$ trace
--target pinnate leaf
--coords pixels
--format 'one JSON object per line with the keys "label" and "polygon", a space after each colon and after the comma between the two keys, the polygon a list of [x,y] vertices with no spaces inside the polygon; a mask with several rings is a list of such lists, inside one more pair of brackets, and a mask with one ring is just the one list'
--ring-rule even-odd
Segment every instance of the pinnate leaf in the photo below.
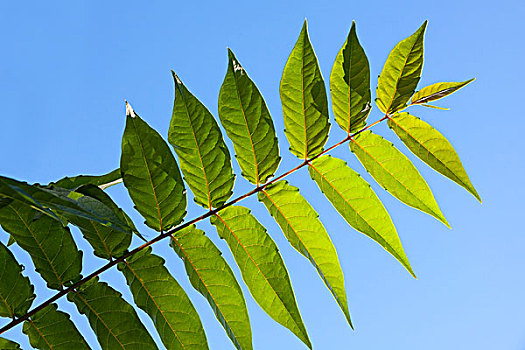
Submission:
{"label": "pinnate leaf", "polygon": [[8,317],[13,318],[22,316],[28,311],[35,297],[34,292],[34,288],[31,284],[29,278],[22,276],[23,267],[18,263],[13,255],[6,246],[0,242],[0,317]]}
{"label": "pinnate leaf", "polygon": [[91,349],[66,313],[57,310],[57,304],[51,304],[36,313],[28,320],[24,322],[23,331],[29,338],[32,347],[42,350],[73,350]]}
{"label": "pinnate leaf", "polygon": [[134,350],[158,349],[153,340],[139,319],[133,307],[122,298],[121,294],[103,282],[99,282],[97,276],[78,288],[78,290],[73,291],[68,294],[68,300],[74,302],[79,312],[87,317],[91,327],[95,333],[102,349],[107,350],[119,349]]}
{"label": "pinnate leaf", "polygon": [[351,327],[352,325],[348,308],[343,275],[335,248],[326,230],[319,219],[317,213],[300,193],[298,188],[289,185],[287,181],[280,181],[267,187],[258,193],[258,199],[264,204],[280,226],[284,234],[292,246],[309,260],[315,268],[342,310]]}
{"label": "pinnate leaf", "polygon": [[393,256],[415,277],[414,273],[407,258],[396,230],[388,213],[381,202],[368,183],[357,173],[347,166],[345,161],[329,156],[322,156],[309,164],[309,174],[334,207],[353,228],[369,237],[378,243]]}
{"label": "pinnate leaf", "polygon": [[418,118],[408,113],[405,112],[396,114],[388,120],[388,125],[398,136],[413,153],[435,170],[462,186],[481,202],[481,199],[471,182],[456,152],[448,140],[442,134],[427,123]]}
{"label": "pinnate leaf", "polygon": [[120,169],[116,169],[104,175],[80,175],[72,177],[65,177],[57,181],[50,184],[54,186],[69,189],[75,189],[80,186],[90,184],[100,187],[101,189],[105,189],[120,182],[121,180],[121,174]]}
{"label": "pinnate leaf", "polygon": [[433,84],[429,86],[425,87],[414,94],[411,100],[411,104],[425,104],[432,101],[438,100],[451,94],[465,86],[471,82],[475,80],[475,78],[462,82],[445,82]]}
{"label": "pinnate leaf", "polygon": [[202,231],[192,225],[175,233],[171,240],[170,245],[184,262],[187,274],[193,287],[207,299],[216,316],[234,345],[238,349],[252,349],[252,340],[251,327],[243,293],[231,269],[216,246]]}
{"label": "pinnate leaf", "polygon": [[338,53],[331,72],[330,81],[332,105],[336,121],[341,128],[349,134],[354,132],[365,126],[367,117],[371,109],[370,74],[369,62],[365,52],[360,43],[357,36],[355,22],[353,22],[349,33],[346,42]]}
{"label": "pinnate leaf", "polygon": [[406,107],[406,105],[416,88],[420,78],[423,66],[424,37],[427,21],[425,21],[421,27],[412,35],[396,45],[389,55],[378,80],[377,95],[376,104],[383,113],[388,114],[398,111]]}
{"label": "pinnate leaf", "polygon": [[181,222],[186,212],[186,199],[184,187],[178,166],[167,144],[160,135],[136,114],[128,103],[126,103],[126,126],[122,140],[121,169],[123,181],[138,211],[145,219],[146,225],[158,231],[165,231]]}
{"label": "pinnate leaf", "polygon": [[291,331],[309,347],[312,347],[298,309],[288,273],[281,256],[275,243],[268,234],[266,230],[252,214],[248,208],[237,206],[230,206],[211,217],[211,222],[215,226],[220,237],[226,241],[241,271],[242,276],[254,299],[268,315]]}
{"label": "pinnate leaf", "polygon": [[119,264],[118,268],[122,271],[131,290],[136,305],[148,314],[153,321],[163,343],[167,349],[208,349],[206,338],[199,316],[185,292],[169,272],[164,265],[164,259],[151,253],[150,247],[141,251]]}
{"label": "pinnate leaf", "polygon": [[391,143],[380,136],[368,131],[366,131],[356,136],[351,142],[350,147],[351,151],[355,154],[364,167],[381,186],[402,202],[406,204],[429,214],[442,222],[448,227],[450,227],[434,198],[431,190],[412,162]]}
{"label": "pinnate leaf", "polygon": [[63,227],[61,223],[27,206],[16,202],[14,202],[0,210],[0,223],[3,229],[11,235],[22,249],[29,253],[36,270],[47,283],[48,288],[59,290],[80,280],[82,267],[82,252],[77,247],[68,227]]}
{"label": "pinnate leaf", "polygon": [[180,166],[186,182],[192,191],[196,202],[208,209],[220,206],[231,197],[234,183],[234,177],[229,152],[225,144],[219,127],[215,119],[206,107],[186,88],[177,75],[173,72],[175,84],[175,97],[168,138],[179,158]]}
{"label": "pinnate leaf", "polygon": [[228,50],[229,60],[227,72],[219,93],[219,116],[222,124],[228,136],[232,141],[238,162],[244,177],[254,184],[264,183],[269,177],[273,176],[279,165],[280,161],[278,142],[272,120],[264,99],[256,86],[234,55],[232,51]]}
{"label": "pinnate leaf", "polygon": [[286,135],[290,144],[290,151],[299,158],[306,159],[314,156],[323,151],[323,147],[327,140],[330,127],[326,91],[324,82],[314,50],[309,39],[306,19],[302,30],[285,66],[280,84],[280,94],[283,110],[283,115]]}

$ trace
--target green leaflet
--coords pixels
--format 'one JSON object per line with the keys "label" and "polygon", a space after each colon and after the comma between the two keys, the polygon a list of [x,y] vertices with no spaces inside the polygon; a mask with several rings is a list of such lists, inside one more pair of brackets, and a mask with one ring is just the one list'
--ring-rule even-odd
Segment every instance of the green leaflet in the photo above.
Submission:
{"label": "green leaflet", "polygon": [[330,78],[330,83],[332,102],[332,106],[336,121],[343,130],[350,134],[362,128],[366,125],[366,120],[371,108],[370,73],[368,58],[357,37],[355,22],[353,22],[349,33],[345,43],[337,55],[332,70]]}
{"label": "green leaflet", "polygon": [[290,144],[290,151],[301,159],[311,158],[323,151],[323,147],[327,141],[330,127],[327,98],[324,81],[319,66],[318,61],[308,36],[306,19],[302,30],[285,66],[280,84],[280,94],[283,110],[283,115],[285,127],[285,133]]}
{"label": "green leaflet", "polygon": [[393,256],[415,277],[414,273],[406,256],[397,232],[387,211],[368,183],[357,173],[347,166],[345,161],[329,156],[322,156],[309,164],[309,172],[311,177],[316,183],[335,208],[352,227],[371,238],[378,243]]}
{"label": "green leaflet", "polygon": [[423,88],[419,91],[414,94],[411,100],[411,104],[425,104],[432,101],[438,100],[451,94],[465,86],[471,82],[475,80],[475,78],[462,82],[445,82],[433,84],[429,86]]}
{"label": "green leaflet", "polygon": [[420,105],[428,108],[430,108],[442,110],[449,110],[449,108],[446,108],[438,106],[427,104],[422,104]]}
{"label": "green leaflet", "polygon": [[443,175],[462,186],[481,202],[481,199],[471,182],[456,152],[450,143],[441,133],[425,122],[416,117],[405,112],[396,114],[388,120],[388,125],[398,136],[412,152],[431,167]]}
{"label": "green leaflet", "polygon": [[405,108],[407,103],[414,92],[419,81],[423,65],[424,37],[425,30],[428,22],[426,20],[421,27],[412,35],[396,45],[389,55],[379,78],[376,92],[377,96],[376,103],[380,110],[387,115]]}
{"label": "green leaflet", "polygon": [[229,61],[227,73],[220,90],[219,99],[219,117],[228,137],[232,140],[238,162],[244,177],[254,184],[264,183],[269,177],[273,176],[279,165],[280,161],[278,142],[271,117],[265,102],[259,90],[235,57],[232,51],[228,49]]}
{"label": "green leaflet", "polygon": [[161,339],[167,349],[208,349],[206,337],[198,314],[185,292],[165,267],[165,259],[151,253],[151,246],[134,255],[118,265],[119,270],[123,272],[131,291],[136,305],[148,314],[153,321]]}
{"label": "green leaflet", "polygon": [[63,227],[61,223],[23,204],[14,202],[0,210],[0,223],[3,229],[11,235],[22,249],[29,253],[36,270],[47,283],[48,288],[60,290],[65,286],[71,285],[81,279],[82,261],[82,252],[78,250],[68,227]]}
{"label": "green leaflet", "polygon": [[23,316],[29,309],[35,297],[34,292],[34,288],[31,284],[29,278],[22,276],[23,267],[18,263],[13,255],[6,246],[0,242],[0,317],[8,317],[13,318]]}
{"label": "green leaflet", "polygon": [[12,341],[8,340],[4,338],[0,338],[0,349],[7,350],[21,350],[20,345]]}
{"label": "green leaflet", "polygon": [[110,259],[121,256],[129,248],[132,237],[131,233],[136,232],[136,228],[130,218],[112,200],[104,191],[95,185],[90,184],[80,186],[75,191],[87,195],[98,200],[109,208],[122,222],[126,222],[130,228],[129,232],[118,230],[113,227],[103,225],[93,220],[81,218],[75,218],[70,221],[80,229],[85,239],[90,243],[94,250],[94,254],[99,257],[106,259]]}
{"label": "green leaflet", "polygon": [[318,214],[300,193],[298,188],[289,185],[287,181],[280,181],[267,187],[258,193],[258,198],[267,208],[281,228],[284,234],[292,246],[309,260],[315,268],[342,310],[349,324],[353,329],[348,308],[343,275],[335,248],[329,236],[321,222],[318,218]]}
{"label": "green leaflet", "polygon": [[290,330],[311,349],[311,344],[298,309],[288,273],[281,256],[275,243],[268,234],[266,230],[252,214],[248,208],[237,206],[230,206],[211,217],[211,223],[215,226],[220,237],[226,241],[241,271],[242,276],[254,299],[269,316]]}
{"label": "green leaflet", "polygon": [[68,300],[74,302],[79,312],[87,316],[91,327],[95,333],[102,349],[107,350],[119,349],[134,350],[158,349],[147,331],[140,321],[133,307],[122,298],[121,294],[103,282],[99,282],[97,277],[80,286],[78,290],[68,293]]}
{"label": "green leaflet", "polygon": [[206,208],[219,207],[231,197],[234,183],[234,177],[229,152],[225,144],[219,127],[215,119],[206,107],[185,87],[176,74],[172,71],[175,84],[175,95],[172,118],[170,124],[168,138],[179,158],[180,166],[186,182],[192,191],[196,202]]}
{"label": "green leaflet", "polygon": [[351,141],[350,146],[351,151],[355,154],[364,167],[381,186],[402,202],[406,204],[429,214],[442,222],[448,227],[450,227],[438,206],[428,185],[411,161],[390,142],[378,135],[374,134],[369,130],[358,135]]}
{"label": "green leaflet", "polygon": [[105,189],[120,182],[121,180],[121,174],[120,169],[116,169],[104,175],[80,175],[73,177],[65,177],[55,182],[49,183],[51,185],[67,189],[74,189],[82,185],[91,184],[100,187],[101,189]]}
{"label": "green leaflet", "polygon": [[43,350],[73,350],[90,349],[90,348],[71,320],[68,314],[57,310],[57,304],[50,304],[32,316],[30,320],[25,321],[23,327],[23,333],[28,336],[32,347]]}
{"label": "green leaflet", "polygon": [[170,245],[184,262],[187,274],[193,287],[207,299],[216,316],[234,345],[238,349],[252,349],[252,340],[251,327],[243,293],[232,271],[219,250],[209,238],[205,236],[203,231],[196,228],[194,224],[175,233],[171,240]]}
{"label": "green leaflet", "polygon": [[184,187],[178,166],[167,144],[162,137],[136,114],[126,101],[126,126],[122,140],[121,169],[123,181],[138,211],[145,219],[146,225],[158,231],[165,231],[181,222],[186,212],[186,199]]}

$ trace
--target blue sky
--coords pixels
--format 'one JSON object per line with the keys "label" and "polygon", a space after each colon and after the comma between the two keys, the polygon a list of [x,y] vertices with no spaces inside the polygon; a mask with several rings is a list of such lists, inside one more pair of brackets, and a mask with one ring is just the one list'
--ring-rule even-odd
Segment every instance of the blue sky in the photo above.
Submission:
{"label": "blue sky", "polygon": [[[431,187],[453,230],[448,229],[431,217],[401,204],[373,182],[345,145],[331,153],[346,160],[370,182],[390,212],[418,280],[413,279],[394,258],[368,238],[350,228],[315,187],[304,170],[289,177],[319,213],[337,249],[346,280],[350,308],[356,330],[352,331],[311,265],[290,246],[263,206],[250,198],[241,204],[251,207],[278,244],[290,274],[302,316],[315,349],[525,349],[525,253],[525,232],[521,221],[525,165],[523,129],[525,124],[521,111],[524,55],[522,18],[525,8],[523,1],[480,2],[476,1],[445,0],[437,2],[405,1],[328,1],[200,2],[153,1],[146,5],[139,1],[1,2],[0,7],[1,52],[0,59],[0,174],[42,184],[69,175],[103,173],[118,167],[125,116],[124,98],[130,101],[142,117],[166,137],[171,114],[173,91],[170,69],[175,70],[194,94],[217,116],[217,95],[226,71],[227,47],[231,48],[264,95],[275,124],[283,158],[279,174],[296,165],[285,138],[278,88],[283,67],[299,33],[304,17],[308,18],[310,35],[326,81],[338,50],[344,42],[352,21],[356,20],[358,35],[370,61],[373,91],[383,64],[393,46],[416,30],[428,18],[422,86],[441,81],[461,81],[476,76],[475,82],[439,104],[451,108],[450,112],[416,108],[411,112],[433,125],[452,141],[482,199],[482,206],[467,192],[410,155]],[[164,241],[154,246],[154,251],[166,258],[169,269],[187,291],[200,314],[212,349],[231,349],[230,342],[205,301],[189,284],[182,264]],[[263,313],[243,286],[249,309],[255,349],[305,349],[294,336]],[[64,299],[58,305],[70,315],[95,350],[99,346],[85,318],[79,316],[74,306]],[[14,247],[15,254],[35,284],[40,302],[50,295],[24,252]],[[90,247],[74,229],[75,240],[85,252],[84,276],[105,262],[92,256]],[[108,191],[139,225],[143,221],[134,210],[123,186]],[[198,226],[216,243],[239,275],[225,242],[218,239],[215,229],[206,222]],[[118,270],[101,275],[131,300],[129,292]],[[19,326],[4,335],[30,348]],[[375,129],[409,154],[385,124]],[[241,195],[252,187],[238,175],[234,192]],[[331,145],[343,137],[332,117]],[[191,202],[187,219],[200,214],[202,210]],[[139,310],[146,327],[154,332],[152,322]],[[381,118],[375,105],[368,121]],[[0,231],[0,240],[5,243],[8,237]],[[149,238],[155,234],[140,226]]]}

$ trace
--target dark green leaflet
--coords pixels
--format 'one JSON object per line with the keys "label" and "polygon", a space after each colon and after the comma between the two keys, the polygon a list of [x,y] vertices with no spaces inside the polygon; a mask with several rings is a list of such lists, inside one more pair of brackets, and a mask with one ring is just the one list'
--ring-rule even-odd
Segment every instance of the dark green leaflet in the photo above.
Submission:
{"label": "dark green leaflet", "polygon": [[249,78],[247,73],[237,60],[232,51],[228,50],[229,60],[227,72],[219,93],[219,117],[228,137],[232,140],[238,162],[244,177],[254,184],[264,183],[269,177],[273,176],[279,165],[280,161],[278,141],[275,132],[274,125],[264,99],[253,81]]}
{"label": "dark green leaflet", "polygon": [[9,317],[11,318],[23,316],[29,309],[35,297],[34,292],[34,288],[31,284],[29,278],[22,276],[22,266],[18,264],[15,258],[5,245],[0,242],[0,317]]}
{"label": "dark green leaflet", "polygon": [[13,237],[21,248],[29,253],[37,271],[47,283],[48,288],[61,289],[81,279],[82,261],[82,253],[78,250],[68,227],[63,227],[61,223],[23,204],[14,202],[8,206],[0,209],[0,223],[3,229]]}
{"label": "dark green leaflet", "polygon": [[24,322],[23,331],[29,338],[31,346],[41,350],[75,350],[90,349],[90,348],[71,320],[68,314],[57,310],[57,304],[50,304],[35,314],[28,320]]}
{"label": "dark green leaflet", "polygon": [[328,137],[330,126],[329,120],[327,96],[324,82],[315,53],[309,39],[306,19],[302,30],[285,66],[280,85],[280,94],[283,110],[283,115],[286,135],[290,144],[290,151],[301,159],[310,158],[322,152]]}
{"label": "dark green leaflet", "polygon": [[199,316],[185,292],[164,266],[164,259],[151,253],[151,247],[139,252],[124,262],[119,264],[118,268],[122,271],[133,295],[136,305],[148,314],[153,321],[163,343],[167,349],[208,349],[206,337]]}
{"label": "dark green leaflet", "polygon": [[73,291],[68,294],[68,300],[74,302],[79,312],[86,315],[102,349],[107,350],[119,349],[134,350],[139,350],[158,349],[150,335],[140,321],[133,307],[122,298],[121,294],[103,282],[99,282],[97,277],[82,285],[77,291]]}
{"label": "dark green leaflet", "polygon": [[162,137],[136,114],[128,103],[127,108],[126,126],[122,140],[121,171],[124,183],[134,203],[136,208],[145,219],[146,225],[158,231],[165,231],[181,222],[186,212],[186,197],[181,175],[177,164],[167,144]]}
{"label": "dark green leaflet", "polygon": [[225,144],[219,127],[215,119],[206,107],[183,85],[178,76],[173,73],[175,84],[175,97],[172,117],[169,130],[168,138],[178,156],[181,168],[186,182],[192,191],[196,202],[206,208],[218,207],[231,197],[234,183],[234,177],[229,152]]}
{"label": "dark green leaflet", "polygon": [[239,285],[232,271],[219,250],[203,232],[192,225],[175,233],[171,240],[170,245],[184,262],[187,274],[193,287],[206,298],[212,309],[234,345],[238,349],[252,349],[252,338],[250,322],[243,294]]}
{"label": "dark green leaflet", "polygon": [[82,175],[71,177],[65,177],[55,182],[50,183],[50,185],[68,189],[74,189],[82,185],[91,184],[99,187],[102,189],[104,189],[119,182],[121,178],[121,174],[120,169],[116,169],[104,175]]}
{"label": "dark green leaflet", "polygon": [[357,37],[355,23],[353,22],[349,33],[345,43],[337,55],[332,70],[330,78],[330,83],[332,102],[332,106],[336,121],[343,130],[350,134],[362,128],[366,125],[366,120],[371,108],[370,75],[370,71],[368,59]]}
{"label": "dark green leaflet", "polygon": [[0,338],[0,349],[5,350],[17,350],[21,349],[19,344],[4,338]]}

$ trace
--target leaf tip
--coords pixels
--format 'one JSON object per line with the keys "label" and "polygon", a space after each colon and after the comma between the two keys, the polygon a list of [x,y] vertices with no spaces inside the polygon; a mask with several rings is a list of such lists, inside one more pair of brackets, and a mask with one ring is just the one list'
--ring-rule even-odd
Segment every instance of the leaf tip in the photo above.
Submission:
{"label": "leaf tip", "polygon": [[126,110],[126,114],[128,117],[135,118],[136,116],[136,115],[132,107],[127,100],[125,100]]}

